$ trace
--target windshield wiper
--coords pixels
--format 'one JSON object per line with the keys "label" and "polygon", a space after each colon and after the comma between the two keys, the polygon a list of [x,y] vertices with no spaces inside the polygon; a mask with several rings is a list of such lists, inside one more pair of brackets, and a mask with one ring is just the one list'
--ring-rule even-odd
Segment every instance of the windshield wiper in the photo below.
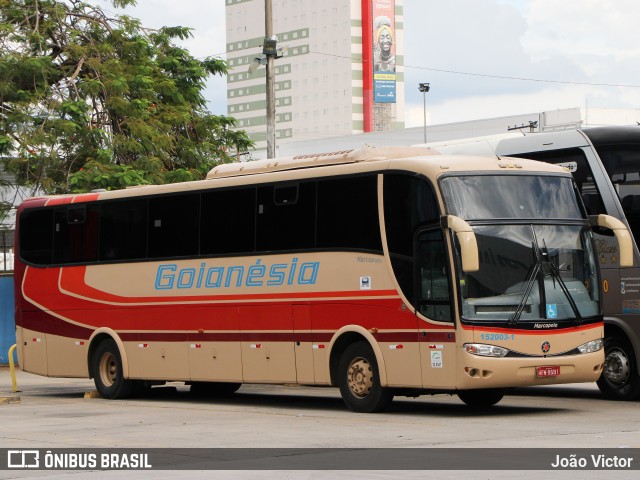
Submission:
{"label": "windshield wiper", "polygon": [[566,297],[573,312],[576,318],[574,322],[578,325],[582,323],[583,319],[581,314],[576,303],[568,289],[564,281],[561,276],[559,271],[554,263],[548,260],[549,257],[545,239],[543,239],[543,243],[545,251],[542,259],[547,258],[542,262],[548,267],[554,282],[554,289],[555,287],[555,280],[557,280],[560,287],[562,291]]}
{"label": "windshield wiper", "polygon": [[526,306],[526,304],[540,271],[542,262],[539,249],[534,241],[532,244],[532,249],[535,253],[536,261],[535,265],[531,268],[529,276],[527,278],[523,295],[514,313],[509,320],[509,326],[515,326],[518,322]]}

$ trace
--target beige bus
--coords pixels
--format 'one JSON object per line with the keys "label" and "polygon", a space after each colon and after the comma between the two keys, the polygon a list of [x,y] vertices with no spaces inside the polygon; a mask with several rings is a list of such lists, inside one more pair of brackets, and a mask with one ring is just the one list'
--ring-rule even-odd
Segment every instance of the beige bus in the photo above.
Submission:
{"label": "beige bus", "polygon": [[[230,394],[244,382],[337,386],[347,407],[359,412],[382,411],[396,395],[454,393],[472,407],[497,404],[508,387],[594,381],[601,375],[603,362],[603,324],[599,272],[591,225],[570,173],[559,167],[533,161],[438,155],[426,148],[375,148],[218,166],[202,181],[78,195],[32,198],[18,208],[15,278],[18,357],[24,371],[55,377],[92,377],[103,398],[125,398],[167,381],[184,381],[196,392]],[[628,232],[622,223],[602,214],[591,221],[614,232],[620,242],[620,262],[632,261]]]}

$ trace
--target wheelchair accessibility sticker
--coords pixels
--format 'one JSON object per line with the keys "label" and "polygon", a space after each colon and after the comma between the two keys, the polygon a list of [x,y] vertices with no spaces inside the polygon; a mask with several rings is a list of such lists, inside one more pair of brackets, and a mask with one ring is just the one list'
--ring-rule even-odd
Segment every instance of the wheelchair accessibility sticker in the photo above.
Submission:
{"label": "wheelchair accessibility sticker", "polygon": [[553,319],[557,318],[558,313],[557,310],[557,305],[555,304],[547,304],[546,307],[547,318],[549,319]]}

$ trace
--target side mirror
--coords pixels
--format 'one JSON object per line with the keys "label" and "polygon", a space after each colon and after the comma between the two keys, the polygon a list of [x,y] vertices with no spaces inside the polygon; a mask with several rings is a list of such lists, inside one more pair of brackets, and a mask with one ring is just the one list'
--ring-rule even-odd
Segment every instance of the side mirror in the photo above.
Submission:
{"label": "side mirror", "polygon": [[479,269],[479,257],[477,241],[472,228],[466,221],[459,217],[451,215],[442,217],[442,227],[450,229],[455,232],[460,244],[462,261],[462,270],[468,273],[477,272]]}
{"label": "side mirror", "polygon": [[620,220],[608,215],[601,214],[599,215],[594,215],[589,217],[591,225],[593,226],[605,228],[613,231],[619,245],[620,253],[620,267],[629,267],[633,266],[633,243],[631,239],[631,236],[627,228]]}

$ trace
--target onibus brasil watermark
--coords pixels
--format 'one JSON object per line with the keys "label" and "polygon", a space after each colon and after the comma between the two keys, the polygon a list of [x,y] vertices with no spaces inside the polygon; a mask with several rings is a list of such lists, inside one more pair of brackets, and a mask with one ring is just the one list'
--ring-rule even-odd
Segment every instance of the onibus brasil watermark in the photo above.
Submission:
{"label": "onibus brasil watermark", "polygon": [[0,470],[14,469],[31,470],[357,470],[471,470],[475,471],[488,470],[616,470],[620,471],[639,470],[640,449],[636,448],[383,448],[352,448],[82,448],[78,449],[62,448],[0,449]]}
{"label": "onibus brasil watermark", "polygon": [[126,470],[133,469],[149,469],[154,468],[150,462],[148,453],[124,452],[87,453],[75,452],[66,452],[60,453],[47,450],[42,456],[40,450],[34,449],[16,450],[7,450],[7,468],[12,469],[62,469],[66,470],[85,469],[122,469]]}

